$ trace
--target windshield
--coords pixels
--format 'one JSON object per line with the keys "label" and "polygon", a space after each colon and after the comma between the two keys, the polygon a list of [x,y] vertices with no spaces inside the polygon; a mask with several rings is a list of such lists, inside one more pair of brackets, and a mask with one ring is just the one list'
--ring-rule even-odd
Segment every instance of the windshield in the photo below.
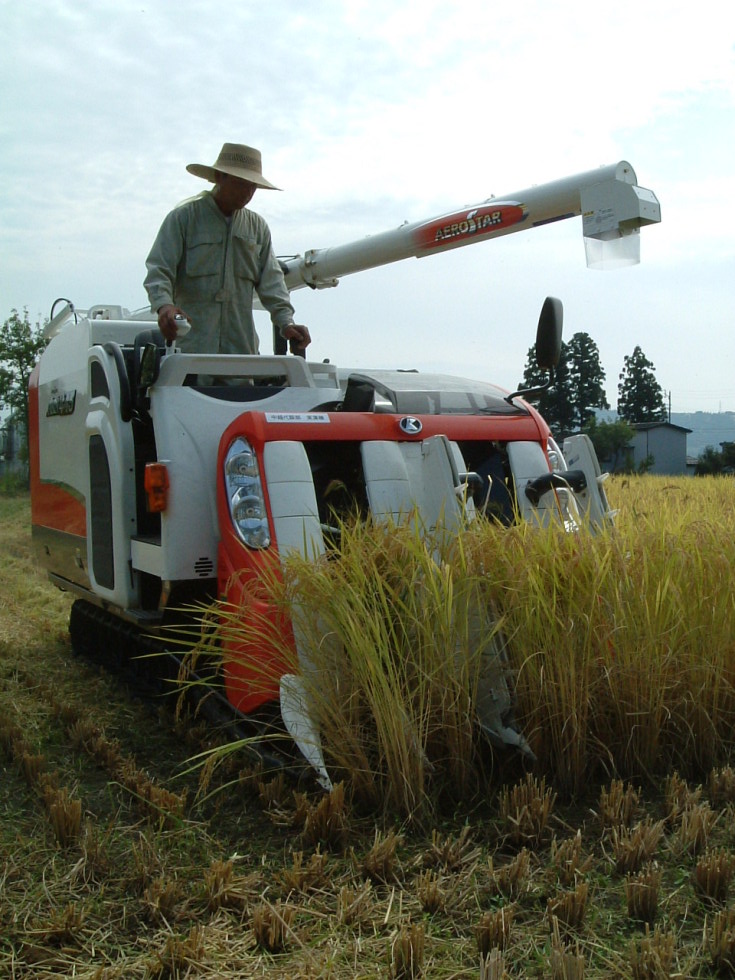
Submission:
{"label": "windshield", "polygon": [[426,374],[410,371],[371,371],[350,374],[347,383],[346,401],[352,388],[372,389],[375,393],[375,409],[382,411],[403,414],[457,415],[523,415],[528,413],[524,407],[506,402],[502,389],[488,383],[446,375]]}

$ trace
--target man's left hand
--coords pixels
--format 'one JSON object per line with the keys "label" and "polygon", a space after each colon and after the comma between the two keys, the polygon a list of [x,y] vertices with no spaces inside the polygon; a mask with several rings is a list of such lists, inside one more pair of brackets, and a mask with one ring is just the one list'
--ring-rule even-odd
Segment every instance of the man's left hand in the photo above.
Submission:
{"label": "man's left hand", "polygon": [[291,352],[302,351],[311,343],[311,340],[308,328],[302,325],[292,324],[282,331],[282,336],[288,340]]}

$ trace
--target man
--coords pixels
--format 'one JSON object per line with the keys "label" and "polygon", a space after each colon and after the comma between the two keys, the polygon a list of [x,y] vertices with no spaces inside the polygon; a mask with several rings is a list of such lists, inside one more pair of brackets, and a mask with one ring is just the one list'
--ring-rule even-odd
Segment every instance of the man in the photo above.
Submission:
{"label": "man", "polygon": [[153,310],[158,313],[158,325],[168,343],[177,336],[176,315],[189,319],[192,329],[176,342],[183,352],[257,354],[259,346],[252,313],[253,294],[255,290],[281,336],[290,342],[292,352],[302,353],[311,341],[308,328],[294,323],[294,312],[280,266],[273,252],[270,231],[264,219],[246,208],[257,188],[278,189],[263,177],[260,151],[244,145],[225,143],[214,165],[189,164],[186,171],[213,182],[214,188],[180,204],[165,218],[146,262],[148,272],[144,284]]}

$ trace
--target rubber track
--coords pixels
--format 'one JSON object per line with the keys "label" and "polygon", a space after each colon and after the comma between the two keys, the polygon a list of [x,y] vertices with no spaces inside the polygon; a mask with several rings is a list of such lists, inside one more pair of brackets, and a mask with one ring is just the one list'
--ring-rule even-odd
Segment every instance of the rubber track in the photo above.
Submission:
{"label": "rubber track", "polygon": [[[143,634],[134,624],[128,623],[104,609],[83,599],[77,599],[72,606],[69,627],[72,648],[77,655],[123,678],[133,693],[147,699],[175,698],[176,683],[183,656],[171,651],[160,639]],[[187,699],[191,707],[219,730],[225,730],[229,737],[248,740],[247,753],[269,770],[293,769],[295,776],[303,776],[303,766],[294,753],[282,752],[253,740],[273,733],[282,734],[284,730],[279,718],[254,719],[237,712],[220,692],[210,686],[199,684],[187,689]]]}

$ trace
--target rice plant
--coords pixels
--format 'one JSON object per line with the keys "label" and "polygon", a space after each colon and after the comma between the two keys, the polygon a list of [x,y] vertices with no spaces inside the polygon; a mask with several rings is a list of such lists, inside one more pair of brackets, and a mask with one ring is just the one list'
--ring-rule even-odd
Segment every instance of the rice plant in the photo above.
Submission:
{"label": "rice plant", "polygon": [[674,851],[682,854],[686,853],[697,855],[701,853],[706,849],[710,836],[719,816],[717,812],[711,810],[709,804],[703,803],[687,807],[682,814],[678,832],[672,843]]}
{"label": "rice plant", "polygon": [[387,883],[397,879],[400,867],[397,855],[397,849],[401,839],[393,830],[384,835],[376,828],[373,844],[359,862],[360,868],[371,881],[378,883]]}
{"label": "rice plant", "polygon": [[473,843],[471,833],[471,827],[466,824],[457,837],[442,837],[436,829],[432,830],[430,844],[423,856],[423,863],[429,867],[439,866],[449,872],[459,871],[463,866],[475,861],[481,852]]}
{"label": "rice plant", "polygon": [[[503,682],[516,689],[516,720],[537,758],[537,769],[559,793],[578,794],[594,779],[652,785],[676,770],[684,781],[726,765],[735,714],[735,638],[733,634],[735,552],[728,545],[735,528],[725,484],[709,483],[697,511],[684,505],[681,493],[651,478],[636,482],[636,494],[618,516],[617,526],[597,535],[519,524],[509,528],[478,520],[455,540],[439,534],[430,540],[414,522],[403,526],[360,524],[342,527],[339,549],[316,561],[291,555],[283,567],[273,562],[248,592],[247,608],[214,607],[194,656],[216,657],[220,648],[245,659],[251,685],[273,688],[273,667],[301,675],[309,711],[320,736],[327,768],[357,807],[384,808],[410,820],[427,822],[442,801],[469,802],[485,787],[492,748],[480,734],[477,711],[484,665],[492,659]],[[630,810],[619,818],[631,825],[635,803],[633,790],[619,805]],[[247,661],[255,646],[261,654]]]}
{"label": "rice plant", "polygon": [[715,768],[710,772],[708,780],[708,790],[713,803],[718,804],[735,802],[735,770],[730,766],[725,766],[720,769]]}
{"label": "rice plant", "polygon": [[[274,567],[267,571],[246,610],[223,609],[219,625],[206,633],[205,646],[216,640],[232,652],[269,648],[271,654],[246,666],[253,684],[261,671],[263,684],[273,683],[272,664],[277,662],[290,672],[301,674],[311,717],[319,731],[330,776],[344,781],[356,802],[373,806],[382,803],[412,820],[424,817],[443,793],[456,800],[469,799],[477,790],[479,777],[476,702],[487,657],[497,657],[499,683],[505,683],[498,621],[481,592],[478,576],[469,569],[461,542],[448,542],[440,535],[427,541],[417,526],[358,526],[343,533],[339,555],[314,562],[293,556],[282,571]],[[293,637],[298,636],[298,661],[293,646]]]}
{"label": "rice plant", "polygon": [[313,846],[320,845],[332,850],[342,850],[345,843],[348,826],[348,810],[345,802],[344,783],[338,783],[329,793],[325,795],[315,804],[307,804],[302,835],[304,842]]}
{"label": "rice plant", "polygon": [[502,616],[519,697],[518,719],[542,767],[556,786],[577,793],[590,778],[606,772],[621,779],[651,780],[677,766],[685,776],[702,773],[726,760],[735,711],[735,640],[731,629],[735,600],[729,585],[735,573],[735,554],[728,544],[733,522],[728,485],[716,486],[717,496],[696,512],[663,495],[661,482],[653,479],[636,484],[649,509],[644,514],[633,505],[620,514],[616,527],[598,535],[567,534],[557,527],[478,528],[470,545],[477,563],[480,550],[491,573],[483,580],[489,597]]}
{"label": "rice plant", "polygon": [[505,969],[504,958],[503,953],[497,948],[493,948],[486,957],[480,956],[480,980],[507,980],[508,974]]}
{"label": "rice plant", "polygon": [[558,919],[554,918],[552,922],[552,944],[550,962],[552,980],[583,980],[585,973],[585,957],[580,954],[578,949],[571,949],[566,946],[559,925]]}

